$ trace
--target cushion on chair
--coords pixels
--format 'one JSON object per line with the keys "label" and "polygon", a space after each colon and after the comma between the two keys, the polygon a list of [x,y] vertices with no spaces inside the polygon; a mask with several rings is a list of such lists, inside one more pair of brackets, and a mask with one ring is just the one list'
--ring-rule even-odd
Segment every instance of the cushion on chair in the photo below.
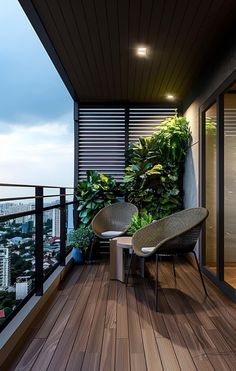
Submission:
{"label": "cushion on chair", "polygon": [[147,254],[152,252],[156,247],[144,247],[140,250],[144,253],[148,253]]}
{"label": "cushion on chair", "polygon": [[125,232],[121,231],[105,231],[100,234],[104,237],[117,237],[123,234]]}

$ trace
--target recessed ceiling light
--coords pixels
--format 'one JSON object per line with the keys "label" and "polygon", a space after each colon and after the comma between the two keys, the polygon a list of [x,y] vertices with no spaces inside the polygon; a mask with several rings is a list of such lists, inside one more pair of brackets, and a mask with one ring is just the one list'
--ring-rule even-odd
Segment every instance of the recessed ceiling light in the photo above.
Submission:
{"label": "recessed ceiling light", "polygon": [[146,57],[147,55],[147,48],[145,47],[138,47],[137,50],[137,55],[141,57]]}
{"label": "recessed ceiling light", "polygon": [[174,95],[168,94],[166,96],[167,99],[171,100],[175,99]]}

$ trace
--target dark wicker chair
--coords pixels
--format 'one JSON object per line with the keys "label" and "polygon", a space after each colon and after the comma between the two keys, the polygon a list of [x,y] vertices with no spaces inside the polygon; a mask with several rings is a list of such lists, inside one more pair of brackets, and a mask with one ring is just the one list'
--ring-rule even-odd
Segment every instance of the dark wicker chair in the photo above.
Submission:
{"label": "dark wicker chair", "polygon": [[132,217],[135,213],[139,213],[137,207],[131,203],[125,202],[119,202],[105,207],[96,214],[92,221],[92,228],[94,232],[99,238],[106,239],[111,239],[122,235],[126,233],[128,229],[131,222]]}
{"label": "dark wicker chair", "polygon": [[[126,280],[126,284],[127,286],[131,266],[134,255],[144,258],[156,255],[156,280],[155,284],[156,304],[156,312],[159,308],[158,299],[158,264],[159,256],[166,255],[174,256],[189,253],[193,253],[195,258],[198,269],[206,297],[207,293],[200,268],[194,248],[197,242],[204,222],[209,214],[207,209],[201,207],[197,208],[186,209],[154,222],[139,230],[134,234],[132,239],[133,253],[131,256],[129,268]],[[173,266],[175,281],[176,277],[174,263],[174,258],[173,260]]]}

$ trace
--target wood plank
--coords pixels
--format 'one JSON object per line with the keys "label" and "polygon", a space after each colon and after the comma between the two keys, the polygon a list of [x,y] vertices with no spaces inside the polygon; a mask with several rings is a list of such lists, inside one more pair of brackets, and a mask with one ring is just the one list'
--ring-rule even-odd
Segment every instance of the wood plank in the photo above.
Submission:
{"label": "wood plank", "polygon": [[[188,347],[185,342],[173,316],[168,315],[170,316],[165,315],[164,318],[165,323],[176,354],[181,370],[196,370],[193,360],[189,352]],[[162,309],[162,307],[167,308],[168,304],[163,294],[160,297],[160,303]]]}
{"label": "wood plank", "polygon": [[[231,301],[209,280],[204,276],[205,283],[206,281],[210,300],[205,301],[206,306],[210,306],[210,307],[223,315],[228,321],[232,326],[232,323],[234,327],[236,330],[236,304]],[[190,268],[191,270],[191,274],[189,278],[195,287],[196,290],[198,290],[197,285],[199,278],[198,272],[193,267],[189,268],[186,264],[181,265],[181,267],[186,275],[187,274],[188,274]],[[208,313],[210,317],[211,316],[211,312],[206,312]],[[213,315],[214,317],[214,313],[213,311]],[[208,308],[205,309],[208,310]]]}
{"label": "wood plank", "polygon": [[72,290],[71,290],[69,295],[69,299],[72,299],[77,300],[77,299],[80,294],[82,287],[83,280],[87,278],[91,268],[90,266],[79,266],[77,272],[77,279],[73,286]]}
{"label": "wood plank", "polygon": [[166,298],[172,310],[173,314],[173,315],[185,341],[192,357],[200,356],[205,354],[205,352],[195,333],[188,320],[187,316],[185,316],[184,312],[182,309],[181,303],[178,297],[178,291],[176,295],[174,291],[175,290],[169,290],[168,294],[165,295]]}
{"label": "wood plank", "polygon": [[140,370],[144,371],[147,370],[145,358],[144,349],[142,338],[140,323],[138,314],[137,310],[137,306],[134,288],[128,286],[127,293],[128,317],[128,325],[129,341],[130,353],[131,371]]}
{"label": "wood plank", "polygon": [[71,351],[66,369],[71,371],[74,370],[80,370],[82,366],[84,359],[83,355],[85,356],[87,344],[94,315],[97,304],[98,298],[99,293],[101,289],[101,286],[104,274],[104,265],[100,265],[96,277],[95,281],[90,294],[82,317],[80,326],[78,331]]}
{"label": "wood plank", "polygon": [[68,320],[73,309],[75,305],[75,300],[68,300],[65,305],[62,311],[54,325],[52,330],[49,335],[33,367],[34,367],[35,370],[39,370],[43,371],[47,369],[53,356],[55,350]]}
{"label": "wood plank", "polygon": [[[146,283],[145,288],[145,294],[149,310],[151,320],[157,345],[160,353],[160,356],[164,370],[180,370],[179,364],[172,344],[163,318],[164,314],[155,311],[155,299],[153,289],[152,291]],[[166,315],[169,315],[168,311]],[[168,354],[168,357],[165,355]]]}
{"label": "wood plank", "polygon": [[[186,315],[190,324],[197,336],[204,349],[209,359],[209,354],[216,354],[216,355],[220,352],[231,352],[231,348],[227,344],[225,340],[222,335],[221,331],[219,331],[219,324],[217,324],[217,318],[213,324],[212,317],[209,318],[209,313],[207,313],[205,307],[205,303],[198,306],[196,311],[195,301],[188,296],[183,295],[182,293],[180,301],[185,297],[189,303],[186,306],[186,299],[183,303],[182,307],[184,312],[190,312]],[[200,285],[199,277],[194,277],[194,283],[196,283],[196,288],[191,280],[187,275],[189,275],[189,269],[190,271],[194,268],[190,267],[185,267],[185,275],[184,279],[179,280],[178,284],[182,283],[181,284],[181,290],[184,286],[184,292],[190,292],[198,298],[198,281]],[[200,357],[194,357],[195,363],[198,369],[210,368],[205,361],[206,357]],[[199,317],[199,311],[204,313],[203,317]],[[195,309],[195,313],[190,310],[191,306]],[[203,324],[208,328],[203,327],[201,321],[204,318]],[[229,338],[232,339],[232,334],[230,334]],[[187,342],[188,348],[190,344]],[[202,361],[206,364],[204,366]],[[210,328],[207,327],[210,324]],[[189,304],[191,304],[189,309]],[[182,270],[183,268],[181,264]]]}
{"label": "wood plank", "polygon": [[[177,287],[174,289],[171,263],[162,261],[160,265],[160,279],[163,287],[160,291],[160,312],[156,313],[154,292],[151,286],[142,280],[135,282],[135,287],[126,287],[121,282],[109,281],[108,265],[103,263],[84,268],[82,274],[78,277],[75,269],[63,285],[67,296],[60,290],[51,305],[46,317],[36,333],[32,331],[32,337],[26,345],[26,349],[20,353],[11,370],[31,370],[88,371],[92,370],[109,371],[115,371],[190,370],[210,371],[215,370],[236,370],[235,346],[236,347],[234,304],[223,298],[212,285],[210,290],[214,293],[213,300],[204,301],[202,296],[198,295],[200,282],[197,272],[188,264],[177,264]],[[232,326],[229,325],[232,317]]]}
{"label": "wood plank", "polygon": [[[198,304],[198,311],[195,311],[197,316],[202,322],[203,317],[204,319],[203,324],[206,332],[212,341],[215,345],[217,352],[230,352],[235,349],[236,341],[232,335],[236,332],[232,328],[227,322],[227,321],[220,316],[220,313],[217,313],[216,308],[211,309],[214,311],[215,317],[212,317],[207,309],[210,301],[212,300],[208,299],[201,304],[202,305]],[[197,284],[194,283],[200,278],[194,276],[195,282],[192,281],[191,277],[189,277],[188,284],[188,288],[191,287],[191,290],[197,298]],[[212,323],[211,328],[204,326],[206,318],[208,323]],[[191,299],[190,305],[194,308],[196,303]],[[208,349],[206,353],[210,353],[214,352],[213,349]],[[184,279],[181,283],[182,287],[186,284]],[[201,318],[199,315],[200,311],[202,313]],[[187,289],[187,286],[184,288]]]}
{"label": "wood plank", "polygon": [[116,328],[117,308],[117,282],[115,281],[110,281],[109,284],[109,290],[107,304],[107,308],[105,322],[105,328],[109,328],[111,329]]}
{"label": "wood plank", "polygon": [[151,371],[154,370],[163,370],[159,352],[155,339],[154,332],[152,326],[151,319],[149,313],[148,307],[145,296],[141,286],[136,284],[135,291],[137,302],[138,311],[140,322],[141,330],[143,342],[146,361],[147,369]]}
{"label": "wood plank", "polygon": [[37,319],[32,325],[32,330],[36,332],[35,333],[39,330],[47,318],[49,314],[53,307],[54,307],[54,310],[57,306],[57,302],[59,299],[60,295],[60,291],[56,291],[56,292],[52,294],[52,295],[47,302],[47,308],[44,308],[41,310]]}
{"label": "wood plank", "polygon": [[193,358],[194,360],[194,362],[197,368],[197,370],[202,371],[213,371],[215,370],[212,364],[209,359],[209,357],[205,354],[201,355],[199,355]]}
{"label": "wood plank", "polygon": [[230,368],[223,357],[219,355],[215,354],[211,354],[208,356],[212,364],[215,371],[229,371],[230,369]]}
{"label": "wood plank", "polygon": [[47,338],[53,327],[64,306],[68,299],[68,297],[63,295],[64,296],[59,296],[55,304],[50,311],[38,331],[35,335],[35,338]]}
{"label": "wood plank", "polygon": [[226,362],[230,369],[230,370],[235,371],[236,367],[236,355],[234,354],[226,354],[228,355],[223,355],[223,358]]}
{"label": "wood plank", "polygon": [[161,361],[163,366],[164,371],[173,370],[177,371],[181,369],[180,368],[177,358],[174,351],[173,346],[169,338],[167,339],[163,338],[160,338],[156,339],[156,340],[160,354]]}
{"label": "wood plank", "polygon": [[117,338],[116,343],[116,356],[115,367],[115,371],[130,371],[130,364],[129,353],[128,348],[129,350],[129,344],[128,339],[124,338]]}
{"label": "wood plank", "polygon": [[114,328],[105,328],[104,331],[103,341],[102,348],[100,366],[100,371],[109,371],[114,370],[115,366],[116,345],[116,329]]}
{"label": "wood plank", "polygon": [[116,337],[119,339],[120,338],[124,338],[128,339],[128,325],[127,310],[127,306],[126,289],[125,285],[119,282],[117,284],[117,291],[118,289],[117,298],[117,333]]}
{"label": "wood plank", "polygon": [[[50,364],[48,370],[61,370],[61,371],[65,370],[76,336],[79,330],[81,323],[82,318],[94,281],[96,279],[97,267],[94,267],[84,270],[84,274],[81,276],[80,287],[76,281],[75,286],[80,294],[76,303],[74,309],[64,330],[56,349]],[[87,282],[87,277],[90,277],[90,285],[86,284]]]}
{"label": "wood plank", "polygon": [[116,316],[117,318],[116,312],[117,290],[117,283],[114,281],[109,281],[109,289],[107,303],[105,322],[105,326],[103,340],[100,365],[100,370],[106,371],[114,370],[115,364],[116,340]]}
{"label": "wood plank", "polygon": [[[92,370],[99,370],[100,357],[101,353],[104,330],[105,319],[106,313],[108,292],[109,280],[109,272],[105,271],[102,284],[100,290],[95,312],[89,336],[85,355],[83,363],[81,370],[83,371]],[[89,367],[91,358],[93,358],[93,367],[91,368]]]}
{"label": "wood plank", "polygon": [[14,370],[17,371],[26,371],[31,369],[35,362],[37,357],[41,350],[46,340],[44,339],[33,339],[33,340],[29,346],[29,347],[22,357],[20,361],[16,366]]}
{"label": "wood plank", "polygon": [[[217,323],[212,322],[212,317],[209,316],[205,308],[206,304],[206,300],[201,304],[195,300],[191,299],[189,296],[185,296],[181,293],[182,299],[186,298],[190,305],[193,309],[195,313],[195,318],[191,312],[191,308],[189,312],[187,316],[189,318],[191,317],[191,325],[195,332],[199,340],[202,344],[204,351],[208,354],[222,352],[228,352],[232,351],[219,330],[216,326]],[[186,277],[186,279],[180,281],[181,287],[185,287],[185,291],[191,289],[191,292],[194,297],[198,298],[197,283],[195,288],[192,282],[190,277]],[[183,309],[185,312],[188,306],[184,302]],[[200,321],[199,325],[196,320],[196,316],[197,317]],[[199,277],[196,277],[197,281],[200,285]],[[191,265],[188,269],[192,270]]]}
{"label": "wood plank", "polygon": [[130,352],[133,353],[144,353],[144,349],[143,345],[142,338],[140,323],[138,312],[137,304],[135,295],[135,291],[133,287],[128,287],[127,292],[128,317],[128,327],[130,346]]}
{"label": "wood plank", "polygon": [[60,287],[61,295],[69,296],[71,292],[81,273],[81,269],[80,266],[75,266],[72,268],[72,272],[66,278],[62,283]]}

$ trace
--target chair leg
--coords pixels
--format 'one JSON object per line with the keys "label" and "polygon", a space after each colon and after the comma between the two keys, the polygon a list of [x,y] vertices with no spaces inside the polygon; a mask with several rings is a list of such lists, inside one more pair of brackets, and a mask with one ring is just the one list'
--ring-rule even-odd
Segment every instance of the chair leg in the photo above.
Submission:
{"label": "chair leg", "polygon": [[125,284],[127,288],[128,282],[128,281],[130,273],[132,263],[134,255],[135,255],[134,252],[132,252],[129,265],[128,270],[126,277]]}
{"label": "chair leg", "polygon": [[141,277],[144,278],[145,276],[145,261],[144,257],[141,257],[140,260],[140,265]]}
{"label": "chair leg", "polygon": [[208,296],[208,295],[205,284],[203,278],[202,273],[200,269],[200,267],[195,251],[193,251],[193,252],[195,259],[197,265],[201,280],[203,288],[204,288],[205,295]]}
{"label": "chair leg", "polygon": [[158,290],[158,254],[156,254],[156,270],[155,285],[155,309],[157,313],[159,310],[159,305]]}
{"label": "chair leg", "polygon": [[176,276],[175,261],[175,257],[173,254],[172,259],[173,267],[173,271],[175,283],[175,288],[177,284]]}

